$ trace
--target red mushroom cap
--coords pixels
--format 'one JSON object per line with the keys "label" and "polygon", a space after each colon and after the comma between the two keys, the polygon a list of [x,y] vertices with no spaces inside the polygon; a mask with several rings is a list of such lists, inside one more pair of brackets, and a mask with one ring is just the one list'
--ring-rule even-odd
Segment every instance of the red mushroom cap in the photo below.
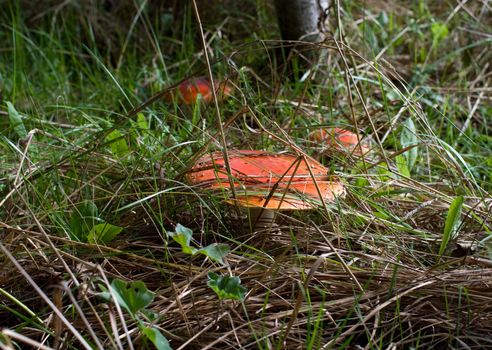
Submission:
{"label": "red mushroom cap", "polygon": [[[319,196],[315,183],[308,181],[298,182],[285,183],[278,187],[278,191],[270,194],[271,188],[258,186],[256,189],[259,193],[255,194],[250,191],[245,194],[238,193],[235,200],[230,198],[227,202],[232,204],[236,203],[244,207],[262,207],[267,209],[296,210],[305,210],[312,209],[320,204]],[[345,189],[342,183],[337,181],[333,181],[319,180],[317,184],[324,202],[333,202],[336,197],[343,197],[345,194]]]}
{"label": "red mushroom cap", "polygon": [[[305,160],[289,154],[273,154],[265,151],[239,150],[229,151],[229,162],[236,194],[236,199],[228,199],[229,203],[235,202],[245,207],[262,207],[272,209],[310,209],[320,203],[320,194],[323,201],[330,202],[336,197],[345,195],[345,188],[342,183],[327,175],[328,169],[318,162],[313,160]],[[200,158],[186,175],[187,181],[192,184],[196,184],[208,189],[228,189],[230,184],[222,152],[216,152]]]}
{"label": "red mushroom cap", "polygon": [[365,154],[369,152],[370,148],[368,147],[367,143],[363,142],[359,143],[357,136],[357,134],[348,130],[340,128],[323,128],[314,131],[309,134],[308,139],[317,143],[324,143],[327,145],[332,146],[339,150],[356,155],[360,156]]}
{"label": "red mushroom cap", "polygon": [[[172,101],[173,97],[177,98],[178,102],[184,104],[190,104],[195,103],[198,99],[198,95],[202,95],[202,100],[206,103],[212,102],[213,98],[212,90],[210,82],[207,77],[197,77],[195,78],[191,78],[184,81],[178,86],[177,91],[165,95],[165,99],[168,101]],[[222,82],[215,82],[216,90],[218,98],[222,99],[232,93],[232,89],[231,85],[224,81]]]}

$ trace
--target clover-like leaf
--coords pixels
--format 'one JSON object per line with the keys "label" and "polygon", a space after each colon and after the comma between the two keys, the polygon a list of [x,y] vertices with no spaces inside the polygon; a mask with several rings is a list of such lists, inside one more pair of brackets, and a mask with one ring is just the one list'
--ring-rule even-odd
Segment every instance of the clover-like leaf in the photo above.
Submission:
{"label": "clover-like leaf", "polygon": [[241,286],[241,281],[239,277],[226,275],[224,276],[220,276],[213,272],[208,272],[208,278],[207,285],[217,294],[220,300],[230,299],[235,300],[244,300],[247,289]]}
{"label": "clover-like leaf", "polygon": [[212,244],[207,246],[203,248],[196,248],[191,246],[191,243],[193,232],[192,230],[178,223],[174,232],[168,231],[167,236],[171,238],[181,246],[183,252],[191,255],[202,254],[206,256],[211,260],[219,263],[225,265],[223,258],[230,252],[229,246],[225,244]]}
{"label": "clover-like leaf", "polygon": [[148,290],[144,282],[140,281],[136,281],[129,283],[119,279],[114,279],[110,286],[111,292],[107,291],[102,285],[103,292],[99,295],[106,300],[111,300],[111,296],[114,296],[116,302],[125,310],[134,317],[137,312],[141,311],[153,301],[154,297],[154,293]]}
{"label": "clover-like leaf", "polygon": [[223,265],[225,265],[223,259],[230,251],[230,249],[228,245],[224,244],[212,244],[197,251],[196,253],[200,253],[205,255],[213,261],[217,262]]}
{"label": "clover-like leaf", "polygon": [[141,332],[153,343],[157,350],[172,350],[172,348],[169,343],[167,339],[164,336],[157,328],[153,327],[146,327],[141,329]]}
{"label": "clover-like leaf", "polygon": [[178,223],[174,232],[167,231],[167,235],[170,237],[181,246],[183,252],[187,254],[195,254],[197,250],[194,248],[190,246],[191,241],[193,232],[192,230]]}

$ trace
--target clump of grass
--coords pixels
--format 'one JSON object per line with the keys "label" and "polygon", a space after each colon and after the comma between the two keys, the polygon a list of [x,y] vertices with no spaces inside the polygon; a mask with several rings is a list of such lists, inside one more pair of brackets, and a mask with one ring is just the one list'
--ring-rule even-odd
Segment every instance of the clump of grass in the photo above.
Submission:
{"label": "clump of grass", "polygon": [[[489,347],[491,331],[489,298],[492,269],[490,238],[491,140],[487,117],[490,112],[487,64],[490,60],[490,9],[478,2],[442,9],[433,2],[418,2],[412,7],[376,1],[367,9],[352,1],[334,7],[329,17],[330,38],[312,47],[320,56],[309,72],[302,68],[303,53],[292,55],[291,70],[284,69],[274,53],[280,42],[262,41],[276,36],[269,2],[247,2],[259,11],[242,15],[240,5],[231,5],[223,21],[203,12],[206,44],[215,76],[228,79],[236,88],[233,96],[219,105],[227,147],[296,152],[316,156],[320,148],[306,138],[317,127],[349,127],[371,142],[372,153],[362,158],[334,151],[320,160],[348,186],[348,197],[327,209],[307,214],[281,214],[278,228],[250,234],[242,229],[244,216],[217,198],[185,184],[182,176],[196,156],[220,148],[220,130],[214,108],[205,104],[186,106],[163,102],[157,95],[188,76],[207,74],[196,24],[190,7],[182,9],[179,28],[172,27],[172,38],[145,2],[132,13],[131,26],[115,29],[106,41],[120,46],[103,51],[97,38],[81,47],[80,39],[94,34],[94,23],[111,23],[110,17],[84,19],[78,10],[46,12],[34,30],[26,21],[28,10],[20,3],[2,14],[0,61],[2,101],[0,116],[0,217],[3,271],[0,280],[2,332],[0,342],[8,348],[30,346],[50,348],[165,348],[167,340],[172,348],[348,348],[352,347],[379,348]],[[122,296],[139,295],[146,300],[134,309],[109,293],[117,285]],[[202,249],[226,245],[230,251],[215,252]],[[168,233],[181,230],[188,226],[185,239]],[[206,283],[225,290],[216,294]]]}

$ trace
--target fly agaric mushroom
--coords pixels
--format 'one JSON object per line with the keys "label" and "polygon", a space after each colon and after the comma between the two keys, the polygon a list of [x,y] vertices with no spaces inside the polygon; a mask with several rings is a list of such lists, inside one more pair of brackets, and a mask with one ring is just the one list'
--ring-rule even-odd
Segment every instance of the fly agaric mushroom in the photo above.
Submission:
{"label": "fly agaric mushroom", "polygon": [[[168,93],[163,98],[170,103],[175,97],[179,103],[186,104],[190,104],[195,103],[198,99],[198,95],[202,95],[202,100],[207,103],[211,102],[213,99],[212,87],[210,81],[207,77],[197,77],[188,79],[179,84],[176,90]],[[224,81],[220,82],[214,82],[216,94],[219,99],[220,100],[231,94],[232,90],[231,85]]]}
{"label": "fly agaric mushroom", "polygon": [[323,144],[326,146],[334,146],[335,148],[344,152],[359,156],[362,156],[368,153],[370,149],[367,142],[359,142],[357,134],[348,130],[340,128],[322,128],[312,132],[308,135],[308,139],[319,144]]}
{"label": "fly agaric mushroom", "polygon": [[[341,182],[327,175],[328,169],[318,162],[314,160],[297,157],[289,154],[273,154],[265,151],[245,150],[234,150],[228,152],[229,162],[235,194],[235,198],[232,197],[232,191],[227,193],[227,203],[249,208],[254,228],[270,226],[274,219],[276,210],[305,210],[312,209],[322,204],[321,200],[326,203],[333,202],[336,197],[343,197],[345,193],[345,187]],[[222,152],[215,152],[199,158],[186,175],[187,182],[193,185],[198,185],[207,190],[229,189],[231,185]]]}

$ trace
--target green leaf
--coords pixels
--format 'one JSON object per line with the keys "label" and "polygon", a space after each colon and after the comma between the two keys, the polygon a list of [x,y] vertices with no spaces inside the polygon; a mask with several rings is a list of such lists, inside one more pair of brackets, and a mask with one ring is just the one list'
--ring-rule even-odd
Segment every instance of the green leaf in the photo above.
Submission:
{"label": "green leaf", "polygon": [[92,228],[87,236],[87,241],[91,243],[107,243],[113,240],[124,228],[118,226],[112,225],[108,223],[102,223],[97,225]]}
{"label": "green leaf", "polygon": [[[416,133],[416,128],[414,123],[412,119],[408,118],[403,124],[403,128],[400,137],[400,142],[403,148],[408,148],[406,147],[417,145],[419,142]],[[413,169],[417,159],[418,155],[418,147],[413,147],[403,153],[407,160],[407,165],[409,172]]]}
{"label": "green leaf", "polygon": [[14,130],[18,137],[22,139],[26,137],[27,137],[27,131],[20,115],[15,108],[11,102],[7,102],[9,121],[10,125]]}
{"label": "green leaf", "polygon": [[205,255],[212,260],[219,263],[223,265],[225,265],[223,259],[230,251],[230,249],[228,245],[224,244],[211,244],[206,247],[199,250],[196,253],[204,254]]}
{"label": "green leaf", "polygon": [[432,39],[432,45],[435,46],[439,44],[440,42],[446,38],[449,32],[448,28],[446,24],[441,22],[435,22],[431,24]]}
{"label": "green leaf", "polygon": [[95,222],[100,220],[98,217],[98,209],[96,205],[91,201],[84,201],[76,206],[71,216],[70,221],[70,226],[72,238],[81,241],[86,242],[88,234],[95,225]]}
{"label": "green leaf", "polygon": [[459,196],[454,199],[449,207],[444,229],[443,236],[441,244],[439,251],[439,258],[443,255],[450,240],[455,239],[458,233],[458,228],[461,223],[461,215],[464,198],[463,196]]}
{"label": "green leaf", "polygon": [[167,232],[167,235],[170,237],[181,246],[183,252],[187,254],[195,254],[197,250],[196,249],[191,247],[190,245],[193,233],[192,230],[180,224],[179,223],[176,227],[175,232]]}
{"label": "green leaf", "polygon": [[144,335],[153,343],[157,350],[172,350],[172,348],[169,343],[168,341],[157,328],[153,327],[146,327],[141,330]]}
{"label": "green leaf", "polygon": [[377,17],[376,18],[377,23],[379,24],[381,28],[383,28],[387,27],[389,23],[389,19],[388,15],[386,11],[381,11]]}
{"label": "green leaf", "polygon": [[228,299],[237,300],[244,300],[247,289],[240,285],[241,282],[239,277],[231,276],[220,276],[213,272],[208,272],[208,278],[207,285],[217,294],[220,300]]}
{"label": "green leaf", "polygon": [[181,246],[183,252],[192,255],[201,254],[205,255],[213,261],[217,262],[223,265],[225,264],[223,258],[228,254],[230,250],[228,246],[224,244],[212,244],[206,247],[199,249],[195,248],[191,246],[191,242],[193,231],[190,229],[178,223],[174,232],[168,231],[166,236],[170,237]]}
{"label": "green leaf", "polygon": [[[365,177],[356,177],[356,179],[355,186],[363,188],[366,187],[368,187],[370,183],[369,182]],[[355,170],[354,173],[355,175]]]}
{"label": "green leaf", "polygon": [[139,311],[143,315],[147,322],[151,322],[155,323],[161,316],[158,313],[151,310],[145,309]]}
{"label": "green leaf", "polygon": [[138,129],[143,130],[148,130],[149,128],[147,121],[143,113],[142,114],[141,112],[137,114],[137,125]]}
{"label": "green leaf", "polygon": [[399,155],[395,157],[396,164],[399,172],[402,175],[408,177],[410,177],[410,172],[407,166],[407,160],[403,155]]}
{"label": "green leaf", "polygon": [[371,48],[377,49],[379,46],[378,40],[376,34],[373,29],[371,25],[364,23],[363,27],[364,29],[364,34],[363,36],[366,41]]}
{"label": "green leaf", "polygon": [[117,130],[113,130],[111,133],[106,136],[106,140],[107,140],[112,153],[118,157],[122,157],[129,153],[129,149],[127,144],[121,132]]}
{"label": "green leaf", "polygon": [[388,169],[388,165],[384,163],[378,168],[378,170],[377,171],[379,176],[379,180],[383,182],[387,182],[395,178],[394,174]]}
{"label": "green leaf", "polygon": [[119,279],[114,279],[111,283],[110,287],[111,293],[101,286],[104,292],[98,295],[106,300],[110,300],[113,295],[116,302],[134,318],[137,312],[141,311],[153,301],[154,297],[154,293],[148,290],[144,282],[140,281],[136,281],[129,283]]}

